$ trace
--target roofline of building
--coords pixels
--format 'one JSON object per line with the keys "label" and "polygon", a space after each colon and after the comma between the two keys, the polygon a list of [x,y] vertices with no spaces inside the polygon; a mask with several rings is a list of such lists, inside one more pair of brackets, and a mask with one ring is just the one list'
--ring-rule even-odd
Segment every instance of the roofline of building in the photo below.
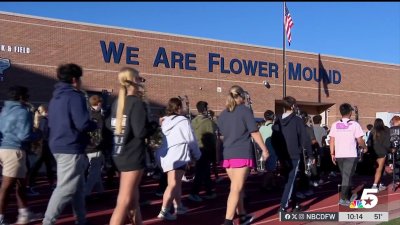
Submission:
{"label": "roofline of building", "polygon": [[[198,40],[212,41],[217,42],[231,44],[240,45],[250,47],[254,47],[266,49],[282,50],[282,48],[269,47],[244,43],[236,42],[207,38],[196,37],[187,35],[172,34],[170,33],[153,31],[137,29],[121,27],[118,26],[104,25],[92,23],[74,21],[70,20],[59,19],[39,16],[38,16],[2,11],[0,9],[0,14],[30,18],[34,19],[47,20],[56,22],[60,22],[74,24],[90,26],[98,27],[103,28],[117,29],[131,31],[147,33],[151,34],[155,34],[171,36],[183,38],[188,38]],[[391,66],[400,66],[400,64],[396,64],[376,61],[372,61],[353,58],[346,57],[342,57],[324,54],[323,56],[339,59],[351,60],[356,61],[371,63],[383,64]],[[319,55],[321,53],[307,52],[296,50],[290,50],[286,52],[300,53],[305,54],[315,55]]]}

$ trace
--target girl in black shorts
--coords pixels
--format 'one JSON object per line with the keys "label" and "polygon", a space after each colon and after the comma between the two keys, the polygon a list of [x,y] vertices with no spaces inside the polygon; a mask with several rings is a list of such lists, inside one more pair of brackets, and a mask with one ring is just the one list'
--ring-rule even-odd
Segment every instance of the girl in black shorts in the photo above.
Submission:
{"label": "girl in black shorts", "polygon": [[144,88],[141,83],[144,79],[139,76],[139,72],[131,68],[123,68],[118,75],[120,86],[119,95],[116,104],[114,103],[112,108],[111,123],[110,125],[114,132],[114,139],[113,160],[117,168],[120,172],[120,186],[115,209],[110,220],[110,225],[123,225],[127,216],[130,218],[132,224],[142,224],[141,214],[139,204],[139,186],[145,166],[145,150],[146,152],[145,138],[150,134],[146,106],[142,99],[143,93],[140,91]]}
{"label": "girl in black shorts", "polygon": [[378,191],[382,191],[387,188],[382,184],[380,184],[382,174],[385,162],[386,154],[390,152],[390,133],[389,128],[385,126],[383,120],[379,118],[377,118],[374,123],[374,126],[369,137],[368,141],[368,146],[371,146],[373,150],[377,157],[377,166],[375,174],[374,183],[371,188],[378,189]]}

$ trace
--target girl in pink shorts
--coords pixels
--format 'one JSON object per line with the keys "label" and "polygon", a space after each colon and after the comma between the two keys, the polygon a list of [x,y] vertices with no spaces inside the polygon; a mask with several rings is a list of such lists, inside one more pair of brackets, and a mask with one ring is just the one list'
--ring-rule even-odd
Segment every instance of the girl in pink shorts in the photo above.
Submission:
{"label": "girl in pink shorts", "polygon": [[245,99],[245,92],[241,87],[236,85],[231,87],[227,99],[226,109],[221,113],[217,121],[220,132],[222,134],[223,146],[223,158],[222,165],[226,170],[229,178],[231,182],[230,187],[230,192],[228,197],[224,225],[233,225],[233,219],[235,215],[235,211],[237,211],[239,215],[239,224],[250,224],[253,219],[253,216],[246,213],[243,203],[243,188],[251,167],[254,167],[252,143],[251,139],[252,137],[262,150],[262,155],[264,160],[268,159],[269,154],[257,126],[253,115],[250,109],[244,105]]}

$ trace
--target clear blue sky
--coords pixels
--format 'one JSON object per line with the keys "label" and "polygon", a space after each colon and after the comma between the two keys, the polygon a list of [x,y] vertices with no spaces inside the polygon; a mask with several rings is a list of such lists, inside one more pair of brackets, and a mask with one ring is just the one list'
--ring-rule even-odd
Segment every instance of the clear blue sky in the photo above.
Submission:
{"label": "clear blue sky", "polygon": [[[115,26],[207,38],[259,45],[269,47],[282,48],[282,2],[276,2],[119,2],[115,3],[107,2],[1,2],[0,11],[12,12],[53,18]],[[295,25],[292,29],[292,44],[289,49],[365,60],[396,64],[400,64],[400,2],[288,2],[287,4]]]}

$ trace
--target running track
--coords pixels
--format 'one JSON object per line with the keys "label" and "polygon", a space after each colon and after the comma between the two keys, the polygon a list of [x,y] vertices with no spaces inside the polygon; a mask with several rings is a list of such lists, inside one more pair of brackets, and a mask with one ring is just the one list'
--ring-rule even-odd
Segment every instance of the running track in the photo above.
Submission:
{"label": "running track", "polygon": [[[157,216],[161,207],[162,198],[154,195],[158,182],[150,177],[144,177],[141,188],[141,201],[148,200],[148,204],[142,205],[141,209],[144,222],[145,225],[221,225],[224,219],[226,202],[229,191],[229,182],[225,173],[222,173],[222,181],[216,184],[216,190],[218,197],[212,200],[205,200],[199,203],[193,202],[186,199],[191,187],[191,183],[183,183],[183,203],[190,209],[187,214],[179,216],[177,220],[172,222],[158,220]],[[246,209],[256,217],[252,224],[255,225],[278,224],[302,225],[307,224],[321,224],[321,222],[280,222],[277,213],[282,190],[271,191],[267,193],[260,190],[261,181],[261,177],[256,174],[249,175],[246,185]],[[337,185],[340,181],[339,176],[330,180],[324,177],[326,182],[318,187],[314,188],[315,194],[301,202],[310,208],[306,211],[323,212],[334,212],[339,210],[337,203],[338,202]],[[115,186],[107,189],[105,193],[96,199],[93,199],[87,203],[87,216],[88,220],[91,224],[100,225],[107,224],[111,216],[116,199],[118,178],[115,178]],[[390,219],[400,217],[400,189],[395,192],[390,190],[379,193],[380,205],[384,210],[390,212]],[[40,212],[44,213],[51,193],[51,189],[41,181],[36,189],[41,193],[39,196],[29,197],[29,204],[31,209],[35,212]],[[71,207],[67,206],[63,213],[56,224],[65,225],[74,224],[74,219],[72,213]],[[16,218],[16,211],[15,196],[11,196],[10,203],[5,213],[9,222],[13,222],[13,218]],[[370,184],[372,177],[360,176],[356,176],[354,184],[359,187],[363,184]],[[390,178],[385,178],[386,183],[390,183]],[[360,223],[347,223],[339,223],[341,224],[360,224]],[[31,224],[41,224],[40,221]],[[379,224],[377,223],[363,223],[366,224]],[[328,224],[339,224],[337,223],[325,223]]]}

